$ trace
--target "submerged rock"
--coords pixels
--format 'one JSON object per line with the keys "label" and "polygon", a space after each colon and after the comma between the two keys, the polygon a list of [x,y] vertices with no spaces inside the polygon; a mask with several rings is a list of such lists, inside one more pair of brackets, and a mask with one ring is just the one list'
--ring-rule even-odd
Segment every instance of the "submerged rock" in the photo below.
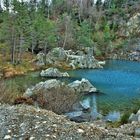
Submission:
{"label": "submerged rock", "polygon": [[57,68],[51,68],[53,67],[47,69],[45,70],[41,70],[43,71],[39,74],[43,77],[69,77],[69,74],[67,72],[63,72],[65,73],[59,71]]}
{"label": "submerged rock", "polygon": [[72,111],[74,112],[65,113],[65,117],[66,115],[70,120],[72,118],[81,116],[83,112],[81,111]]}

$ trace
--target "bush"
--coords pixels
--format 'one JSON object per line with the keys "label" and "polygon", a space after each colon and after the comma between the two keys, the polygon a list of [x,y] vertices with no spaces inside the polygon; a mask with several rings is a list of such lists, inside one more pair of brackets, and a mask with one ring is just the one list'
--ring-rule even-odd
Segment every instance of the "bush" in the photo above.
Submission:
{"label": "bush", "polygon": [[73,92],[75,91],[66,86],[60,86],[62,87],[53,88],[49,90],[46,91],[42,89],[43,90],[36,91],[38,92],[31,97],[39,106],[48,110],[50,110],[58,114],[60,114],[68,112],[72,109],[72,105],[78,100],[78,94],[77,96],[75,92]]}
{"label": "bush", "polygon": [[120,122],[121,124],[122,125],[128,123],[128,120],[130,116],[130,113],[125,113],[121,118]]}

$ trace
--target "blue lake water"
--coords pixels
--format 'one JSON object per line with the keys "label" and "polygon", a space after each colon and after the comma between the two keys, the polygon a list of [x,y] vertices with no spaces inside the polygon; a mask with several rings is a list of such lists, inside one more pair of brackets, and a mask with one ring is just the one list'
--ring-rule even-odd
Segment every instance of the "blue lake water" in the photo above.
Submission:
{"label": "blue lake water", "polygon": [[86,78],[98,89],[100,90],[101,94],[91,95],[84,98],[84,100],[89,100],[89,102],[93,102],[91,101],[94,95],[95,97],[96,95],[96,101],[98,112],[105,112],[112,111],[112,114],[109,115],[113,115],[115,111],[117,115],[118,113],[116,112],[121,111],[125,111],[129,109],[134,107],[133,102],[134,100],[139,99],[140,99],[140,63],[138,62],[134,62],[118,60],[108,60],[105,65],[103,69],[98,69],[86,70],[88,69],[82,70],[77,70],[69,72],[73,77],[77,79]]}

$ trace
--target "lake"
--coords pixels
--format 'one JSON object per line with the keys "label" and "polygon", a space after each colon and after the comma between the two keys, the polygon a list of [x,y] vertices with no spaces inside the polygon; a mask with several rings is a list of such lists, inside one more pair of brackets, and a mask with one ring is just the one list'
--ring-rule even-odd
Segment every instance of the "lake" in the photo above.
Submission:
{"label": "lake", "polygon": [[[80,81],[83,77],[84,78],[88,79],[100,92],[100,93],[88,95],[82,98],[83,104],[84,104],[91,107],[93,111],[91,112],[94,114],[99,113],[103,114],[107,114],[106,118],[107,117],[115,119],[115,118],[120,117],[120,112],[125,112],[136,107],[139,107],[140,103],[136,101],[140,99],[140,64],[139,62],[135,62],[119,60],[107,60],[105,65],[103,69],[84,69],[68,71],[72,78],[68,79],[69,78],[61,79],[69,83],[70,82],[79,79]],[[29,87],[41,81],[44,81],[48,79],[39,77],[39,72],[33,72],[23,76],[19,76],[7,80],[8,85],[12,86],[16,85],[19,89],[24,90]]]}

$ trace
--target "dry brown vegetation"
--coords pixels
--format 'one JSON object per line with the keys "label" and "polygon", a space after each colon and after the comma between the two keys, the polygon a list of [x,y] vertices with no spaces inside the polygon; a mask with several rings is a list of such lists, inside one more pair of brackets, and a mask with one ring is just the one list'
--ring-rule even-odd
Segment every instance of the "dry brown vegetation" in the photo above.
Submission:
{"label": "dry brown vegetation", "polygon": [[66,86],[56,87],[58,88],[53,88],[49,90],[46,91],[41,89],[42,90],[37,91],[33,96],[29,98],[27,97],[22,97],[23,93],[18,90],[14,87],[7,86],[5,82],[1,80],[0,83],[0,103],[13,104],[17,105],[18,104],[23,104],[34,105],[36,102],[38,106],[45,109],[50,110],[58,114],[63,114],[61,113],[69,112],[72,108],[73,104],[79,99],[79,95],[76,94],[73,90]]}
{"label": "dry brown vegetation", "polygon": [[19,96],[21,97],[17,97],[14,102],[14,105],[22,104],[33,105],[34,103],[35,102],[31,99],[33,98],[27,97]]}
{"label": "dry brown vegetation", "polygon": [[18,90],[17,92],[17,89],[13,87],[7,86],[5,82],[1,80],[0,83],[0,103],[5,103],[12,104],[17,97],[21,95],[19,92]]}
{"label": "dry brown vegetation", "polygon": [[42,90],[40,90],[32,97],[34,101],[36,101],[40,107],[44,108],[48,110],[50,110],[58,114],[63,114],[61,113],[67,112],[71,110],[72,106],[77,100],[80,97],[73,91],[75,90],[70,89],[66,86],[62,86],[58,88],[53,88],[48,91]]}

